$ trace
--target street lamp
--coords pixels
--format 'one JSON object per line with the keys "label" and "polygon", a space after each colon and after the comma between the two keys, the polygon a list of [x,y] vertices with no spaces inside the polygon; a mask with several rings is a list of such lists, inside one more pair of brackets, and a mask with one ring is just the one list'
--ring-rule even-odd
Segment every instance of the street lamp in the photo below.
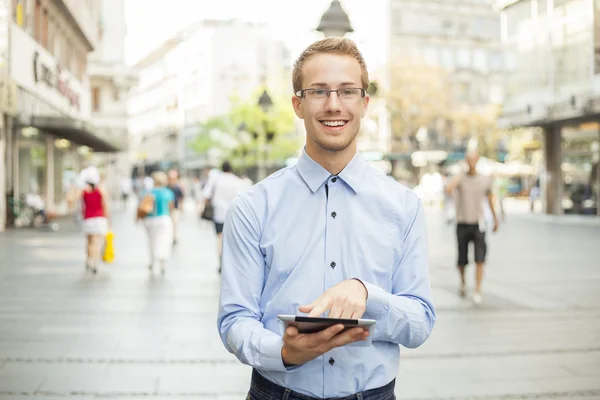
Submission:
{"label": "street lamp", "polygon": [[[266,177],[266,164],[267,160],[268,144],[274,137],[274,132],[268,131],[268,122],[266,118],[263,121],[263,134],[254,137],[259,139],[259,150],[260,158],[258,165],[259,170],[258,173],[258,179],[261,180]],[[271,98],[266,89],[265,89],[258,100],[258,104],[264,113],[267,114],[271,109],[273,105],[273,102]]]}
{"label": "street lamp", "polygon": [[328,37],[337,36],[342,37],[346,34],[354,31],[350,23],[349,17],[343,9],[339,1],[340,0],[333,0],[328,10],[324,13],[316,30],[323,33],[326,38]]}

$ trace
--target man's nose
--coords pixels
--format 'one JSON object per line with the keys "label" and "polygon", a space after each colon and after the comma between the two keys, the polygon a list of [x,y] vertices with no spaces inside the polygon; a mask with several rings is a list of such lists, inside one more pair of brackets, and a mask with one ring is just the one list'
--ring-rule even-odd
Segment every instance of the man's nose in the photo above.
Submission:
{"label": "man's nose", "polygon": [[337,92],[330,92],[329,95],[326,100],[326,109],[329,111],[336,111],[340,109],[341,107],[341,102],[340,100]]}

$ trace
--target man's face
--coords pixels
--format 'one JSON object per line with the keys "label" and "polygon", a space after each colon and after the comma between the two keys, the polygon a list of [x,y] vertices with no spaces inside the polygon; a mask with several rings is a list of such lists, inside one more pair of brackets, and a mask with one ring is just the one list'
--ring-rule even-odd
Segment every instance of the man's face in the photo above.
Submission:
{"label": "man's face", "polygon": [[468,165],[471,169],[475,169],[476,166],[479,159],[479,155],[476,153],[468,153],[466,156],[466,161]]}
{"label": "man's face", "polygon": [[[292,102],[297,116],[303,119],[307,133],[307,147],[309,141],[313,142],[322,149],[332,152],[342,151],[353,143],[360,128],[360,119],[365,115],[369,101],[368,96],[356,102],[342,102],[336,93],[330,93],[329,97],[319,102],[311,102],[293,95]],[[362,88],[361,79],[361,68],[358,62],[350,56],[331,54],[316,54],[307,59],[302,68],[302,89],[323,89]]]}

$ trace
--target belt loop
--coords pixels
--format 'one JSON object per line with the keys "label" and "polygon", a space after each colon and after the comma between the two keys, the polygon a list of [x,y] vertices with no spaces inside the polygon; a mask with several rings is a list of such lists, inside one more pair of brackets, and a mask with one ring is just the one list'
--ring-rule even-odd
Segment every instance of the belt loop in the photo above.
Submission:
{"label": "belt loop", "polygon": [[357,393],[356,396],[357,400],[363,400],[363,394],[361,393]]}
{"label": "belt loop", "polygon": [[288,400],[290,396],[291,390],[286,388],[284,394],[282,398],[282,400]]}

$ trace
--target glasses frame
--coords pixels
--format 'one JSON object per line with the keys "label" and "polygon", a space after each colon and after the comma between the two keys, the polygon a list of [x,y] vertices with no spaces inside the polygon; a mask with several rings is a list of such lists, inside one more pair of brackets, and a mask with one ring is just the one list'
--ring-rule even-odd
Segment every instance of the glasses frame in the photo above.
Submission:
{"label": "glasses frame", "polygon": [[335,92],[338,97],[339,101],[343,101],[339,95],[339,90],[357,89],[361,90],[361,99],[364,99],[366,96],[366,89],[362,88],[352,87],[345,87],[347,88],[330,89],[316,88],[312,88],[302,89],[296,92],[295,95],[300,98],[306,99],[305,95],[306,91],[311,90],[322,90],[326,92],[327,94],[326,98],[329,98],[332,92]]}

